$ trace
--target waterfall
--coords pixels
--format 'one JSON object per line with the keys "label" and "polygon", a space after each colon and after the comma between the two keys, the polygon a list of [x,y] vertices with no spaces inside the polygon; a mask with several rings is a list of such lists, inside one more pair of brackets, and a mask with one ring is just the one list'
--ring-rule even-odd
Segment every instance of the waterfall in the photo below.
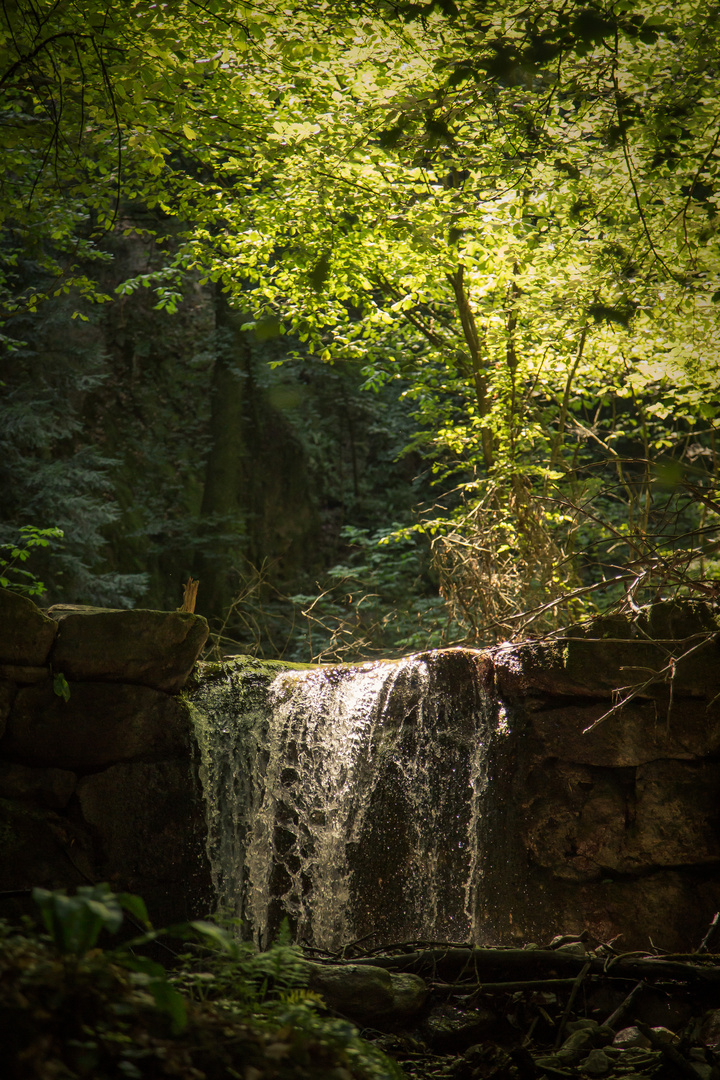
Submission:
{"label": "waterfall", "polygon": [[497,707],[486,688],[487,672],[480,654],[458,649],[423,653],[396,661],[292,669],[239,657],[224,663],[192,694],[208,820],[208,848],[220,909],[238,919],[243,933],[266,945],[286,917],[298,939],[330,951],[373,931],[384,939],[478,940],[485,815],[484,807],[489,778],[488,751],[498,727]]}

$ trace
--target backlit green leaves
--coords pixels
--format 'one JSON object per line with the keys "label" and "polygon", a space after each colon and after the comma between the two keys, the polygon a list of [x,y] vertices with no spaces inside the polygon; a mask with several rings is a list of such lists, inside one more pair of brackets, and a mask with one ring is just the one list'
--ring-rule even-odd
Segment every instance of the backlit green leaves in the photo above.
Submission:
{"label": "backlit green leaves", "polygon": [[91,886],[80,886],[73,897],[58,891],[53,892],[39,888],[33,889],[33,898],[39,906],[44,924],[54,943],[60,952],[82,956],[95,946],[102,930],[114,933],[118,930],[123,920],[123,907],[147,924],[147,912],[141,899],[127,894],[114,894],[106,884]]}
{"label": "backlit green leaves", "polygon": [[[101,0],[80,0],[72,5],[33,0],[34,19],[8,8],[0,22],[0,135],[8,242],[4,282],[6,312],[41,304],[43,291],[14,289],[14,266],[31,251],[46,272],[102,301],[77,266],[97,254],[103,232],[122,219],[128,202],[157,211],[157,230],[174,234],[168,264],[123,285],[155,289],[158,308],[174,310],[189,272],[235,297],[258,337],[287,335],[324,360],[360,359],[370,388],[401,377],[418,411],[417,446],[430,447],[438,478],[464,471],[530,477],[539,490],[597,464],[597,458],[677,453],[698,419],[710,440],[719,412],[717,298],[720,293],[720,124],[717,58],[720,29],[716,6],[698,0],[588,3],[582,0],[519,8],[508,0],[399,6],[397,19],[384,4],[300,4],[290,15],[270,4],[198,4],[185,0],[161,7],[142,1],[108,10]],[[633,409],[633,426],[617,413]]]}

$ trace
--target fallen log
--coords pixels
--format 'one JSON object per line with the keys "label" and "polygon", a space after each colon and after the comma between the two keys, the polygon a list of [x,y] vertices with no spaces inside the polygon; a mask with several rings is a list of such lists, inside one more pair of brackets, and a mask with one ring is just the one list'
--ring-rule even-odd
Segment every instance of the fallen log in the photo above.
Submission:
{"label": "fallen log", "polygon": [[473,979],[476,983],[577,977],[586,965],[590,974],[611,976],[616,979],[651,982],[665,980],[708,986],[720,986],[720,957],[700,953],[692,962],[633,955],[605,958],[560,950],[540,949],[434,947],[393,955],[376,954],[351,960],[355,964],[382,967],[398,972],[410,972],[426,977],[456,982],[461,978]]}

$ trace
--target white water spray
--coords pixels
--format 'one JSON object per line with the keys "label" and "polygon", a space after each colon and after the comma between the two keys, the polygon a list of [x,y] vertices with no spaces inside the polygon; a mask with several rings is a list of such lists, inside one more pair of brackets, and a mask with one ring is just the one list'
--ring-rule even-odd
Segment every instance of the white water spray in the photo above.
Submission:
{"label": "white water spray", "polygon": [[[250,661],[225,664],[221,677],[208,680],[194,696],[208,815],[208,848],[219,902],[265,945],[285,916],[290,920],[298,939],[332,950],[363,934],[461,941],[477,939],[476,916],[482,857],[484,799],[487,787],[487,750],[495,724],[495,706],[483,691],[479,654],[448,649],[395,661],[283,671]],[[453,694],[453,683],[460,681],[463,691]]]}

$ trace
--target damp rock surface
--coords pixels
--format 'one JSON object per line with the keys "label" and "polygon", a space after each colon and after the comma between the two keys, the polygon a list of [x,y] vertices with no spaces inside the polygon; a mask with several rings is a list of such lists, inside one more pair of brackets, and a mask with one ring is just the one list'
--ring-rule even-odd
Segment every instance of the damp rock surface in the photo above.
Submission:
{"label": "damp rock surface", "polygon": [[118,890],[142,894],[156,925],[209,914],[213,906],[205,844],[204,806],[197,778],[197,757],[187,705],[170,691],[183,683],[208,630],[204,620],[180,613],[109,611],[74,606],[55,608],[51,619],[30,601],[0,588],[0,914],[4,919],[32,912],[31,888],[61,889],[106,880]]}
{"label": "damp rock surface", "polygon": [[52,655],[53,666],[70,680],[105,680],[129,683],[138,683],[171,693],[179,691],[184,685],[208,637],[208,624],[204,618],[185,612],[165,612],[141,609],[123,610],[96,608],[77,605],[56,605],[48,609],[48,614],[59,625]]}
{"label": "damp rock surface", "polygon": [[114,884],[120,882],[132,891],[186,878],[181,889],[193,884],[188,869],[195,863],[199,870],[202,864],[204,823],[201,811],[193,797],[193,787],[189,774],[189,764],[181,760],[154,762],[140,762],[115,765],[80,780],[76,791],[83,817],[99,842],[102,860],[98,869],[102,878]]}
{"label": "damp rock surface", "polygon": [[344,965],[313,965],[309,983],[311,989],[321,994],[330,1008],[356,1021],[377,1026],[392,1026],[407,1022],[421,1010],[427,997],[428,989],[424,979],[408,973],[392,973],[381,967]]}
{"label": "damp rock surface", "polygon": [[[368,934],[376,944],[415,939],[509,945],[587,930],[603,941],[621,934],[624,949],[645,948],[650,939],[676,952],[689,949],[720,904],[720,664],[717,609],[694,603],[657,604],[633,617],[603,618],[543,640],[495,647],[430,651],[388,662],[304,667],[239,658],[198,666],[186,682],[195,714],[165,689],[184,679],[204,633],[202,622],[180,614],[57,608],[50,619],[29,601],[0,592],[5,630],[0,636],[0,794],[17,814],[40,814],[26,829],[78,829],[77,851],[88,852],[88,875],[112,874],[122,816],[142,803],[164,836],[151,784],[127,783],[132,795],[90,799],[92,777],[122,766],[184,764],[191,784],[199,770],[206,800],[207,855],[193,855],[207,877],[211,865],[216,900],[258,941],[270,942],[285,918],[299,939],[332,950]],[[170,861],[164,882],[137,874],[138,887],[177,889],[177,875],[195,883],[194,868]],[[207,892],[198,891],[197,914],[208,911]],[[149,846],[148,834],[135,829],[137,844]],[[47,868],[38,855],[39,885]],[[197,813],[189,815],[187,829],[196,829]],[[200,806],[198,787],[187,796]],[[68,883],[76,880],[68,859]]]}
{"label": "damp rock surface", "polygon": [[129,684],[97,684],[71,681],[67,700],[57,694],[49,681],[43,685],[19,689],[14,699],[0,751],[6,758],[34,765],[89,771],[121,761],[157,759],[189,755],[190,722],[185,707],[171,697],[151,688]]}
{"label": "damp rock surface", "polygon": [[537,694],[582,698],[595,697],[606,699],[623,688],[643,686],[642,697],[654,699],[666,697],[671,676],[678,697],[711,697],[720,690],[720,616],[711,606],[694,600],[652,604],[632,619],[622,615],[599,617],[539,641],[496,646],[492,650],[498,687],[501,693],[510,699],[528,699]]}
{"label": "damp rock surface", "polygon": [[491,665],[481,654],[458,648],[391,661],[279,671],[278,666],[230,662],[190,694],[202,759],[201,775],[208,804],[209,845],[220,901],[248,922],[260,941],[269,941],[283,918],[288,918],[297,938],[333,950],[350,938],[377,931],[392,938],[421,934],[436,938],[463,938],[472,932],[488,754],[499,721],[491,694]]}
{"label": "damp rock surface", "polygon": [[12,665],[20,664],[30,666],[45,665],[57,632],[57,624],[39,609],[30,599],[11,592],[7,589],[0,588],[0,663]]}
{"label": "damp rock surface", "polygon": [[73,771],[57,768],[35,768],[20,764],[0,760],[0,798],[35,803],[51,809],[61,809],[66,807],[76,788],[77,776]]}
{"label": "damp rock surface", "polygon": [[633,618],[608,616],[537,642],[507,644],[483,651],[453,649],[419,654],[396,661],[287,670],[243,657],[203,669],[192,693],[208,809],[209,845],[218,896],[267,941],[286,916],[300,939],[331,949],[369,933],[377,943],[411,939],[514,943],[585,929],[608,940],[621,933],[625,948],[642,948],[652,939],[673,950],[687,948],[720,905],[720,653],[717,611],[706,605],[688,602],[655,605]]}

